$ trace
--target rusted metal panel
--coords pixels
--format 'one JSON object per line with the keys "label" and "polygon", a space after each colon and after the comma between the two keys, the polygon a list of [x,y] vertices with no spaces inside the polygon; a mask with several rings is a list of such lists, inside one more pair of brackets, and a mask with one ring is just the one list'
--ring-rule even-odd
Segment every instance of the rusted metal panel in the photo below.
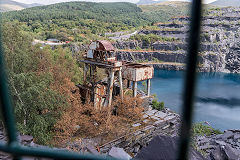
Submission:
{"label": "rusted metal panel", "polygon": [[101,108],[104,104],[104,102],[106,98],[106,90],[107,90],[105,85],[99,84],[96,86],[96,91],[95,95],[96,93],[95,105],[96,109],[101,109]]}
{"label": "rusted metal panel", "polygon": [[155,69],[151,66],[150,66],[139,64],[131,63],[133,64],[128,64],[123,66],[123,78],[131,81],[141,81],[151,79],[153,78],[154,70]]}
{"label": "rusted metal panel", "polygon": [[90,46],[89,44],[89,49],[93,50],[104,51],[114,51],[115,49],[113,45],[112,46],[111,42],[104,40],[99,40],[97,41],[91,42]]}
{"label": "rusted metal panel", "polygon": [[116,61],[116,57],[110,57],[112,58],[107,58],[107,61],[110,62],[115,62]]}
{"label": "rusted metal panel", "polygon": [[113,55],[115,49],[111,43],[111,42],[104,40],[102,40],[91,42],[91,44],[89,46],[89,50],[87,52],[87,56],[85,57],[92,59],[94,59],[96,61],[108,61],[108,59],[111,61],[116,61],[114,55],[114,53]]}
{"label": "rusted metal panel", "polygon": [[115,49],[111,43],[111,42],[104,40],[100,40],[96,42],[98,42],[97,50],[106,51],[114,51]]}
{"label": "rusted metal panel", "polygon": [[[94,105],[96,108],[97,109],[101,109],[106,98],[106,94],[107,88],[104,84],[97,84],[95,90],[94,89],[95,94],[94,92],[95,100]],[[80,91],[81,99],[83,103],[89,103],[91,98],[92,88],[90,85],[76,85],[79,87]]]}
{"label": "rusted metal panel", "polygon": [[154,78],[153,77],[153,69],[154,71],[153,67],[146,67],[142,68],[136,68],[136,81],[140,81],[150,79]]}

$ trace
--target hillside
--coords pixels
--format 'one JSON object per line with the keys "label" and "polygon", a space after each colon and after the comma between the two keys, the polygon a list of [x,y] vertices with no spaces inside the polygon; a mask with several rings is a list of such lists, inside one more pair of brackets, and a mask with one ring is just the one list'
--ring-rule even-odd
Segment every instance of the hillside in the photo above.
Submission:
{"label": "hillside", "polygon": [[40,6],[40,4],[35,4],[37,3],[31,4],[26,4],[17,2],[10,0],[1,0],[0,5],[0,12],[4,12],[17,10],[21,10],[27,8],[38,6]]}
{"label": "hillside", "polygon": [[240,1],[238,0],[218,0],[210,4],[223,7],[234,6],[240,6]]}
{"label": "hillside", "polygon": [[151,4],[163,2],[168,0],[138,0],[140,1],[136,4],[141,5],[147,5]]}
{"label": "hillside", "polygon": [[[103,3],[81,2],[70,2],[66,3],[62,3],[25,9],[19,12],[14,11],[3,14],[3,18],[5,22],[8,21],[17,20],[24,24],[26,30],[32,32],[38,38],[43,40],[50,38],[58,38],[63,41],[66,40],[82,42],[87,40],[94,39],[100,39],[107,32],[112,32],[135,29],[135,28],[143,26],[147,26],[157,22],[164,22],[172,17],[181,15],[185,15],[185,10],[186,8],[179,5],[175,5],[170,6],[166,5],[159,5],[155,6],[151,5],[143,6],[138,6],[135,4],[123,2],[113,3]],[[154,8],[155,12],[153,12],[152,8]]]}
{"label": "hillside", "polygon": [[[189,10],[189,2],[182,2],[173,1],[169,2],[163,2],[150,5],[139,5],[139,6],[147,15],[151,15],[151,16],[156,18],[155,20],[155,22],[163,22],[167,21],[173,17],[180,16],[185,16],[188,14]],[[158,18],[161,17],[162,21],[159,21],[157,18]]]}

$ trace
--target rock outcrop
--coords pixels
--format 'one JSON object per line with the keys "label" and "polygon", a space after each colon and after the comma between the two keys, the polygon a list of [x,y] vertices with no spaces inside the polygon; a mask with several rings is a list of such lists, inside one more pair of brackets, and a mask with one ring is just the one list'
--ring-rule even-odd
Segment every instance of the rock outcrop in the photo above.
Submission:
{"label": "rock outcrop", "polygon": [[118,60],[129,61],[153,61],[155,60],[161,62],[168,62],[181,63],[185,63],[186,59],[186,54],[182,51],[174,51],[170,52],[166,51],[141,51],[143,52],[135,51],[117,51],[116,54]]}
{"label": "rock outcrop", "polygon": [[[239,42],[240,40],[240,8],[222,8],[220,9],[214,9],[208,10],[206,14],[203,18],[201,41],[199,56],[199,71],[206,72],[219,72],[240,73],[240,46]],[[115,47],[117,47],[120,51],[117,52],[117,56],[119,60],[136,61],[152,61],[153,57],[155,61],[182,63],[186,63],[187,41],[187,36],[189,28],[188,26],[189,22],[189,17],[181,17],[169,20],[169,23],[163,24],[164,23],[158,24],[158,30],[142,30],[137,33],[143,35],[153,34],[163,37],[163,40],[160,42],[156,42],[152,43],[144,41],[120,41],[115,43]],[[141,51],[139,49],[146,50],[152,50],[147,52]],[[168,38],[174,38],[174,40],[170,42]],[[164,36],[166,39],[164,42]]]}
{"label": "rock outcrop", "polygon": [[[178,148],[179,144],[179,137],[158,136],[157,136],[150,142],[150,144],[146,147],[145,147],[137,154],[136,159],[139,160],[151,160],[155,159],[162,160],[173,160],[177,159]],[[193,149],[191,149],[189,155],[189,160],[206,160],[200,153]]]}
{"label": "rock outcrop", "polygon": [[223,160],[227,159],[232,160],[240,160],[240,130],[228,130],[223,133],[224,134],[217,135],[213,135],[208,137],[202,136],[197,137],[196,140],[198,150],[200,150],[206,153],[206,157],[210,160]]}

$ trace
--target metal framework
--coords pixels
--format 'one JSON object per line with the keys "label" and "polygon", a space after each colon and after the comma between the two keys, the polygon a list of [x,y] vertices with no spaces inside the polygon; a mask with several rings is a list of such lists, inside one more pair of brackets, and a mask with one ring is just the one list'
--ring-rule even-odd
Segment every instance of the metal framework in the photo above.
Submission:
{"label": "metal framework", "polygon": [[[14,114],[13,113],[13,107],[9,90],[7,86],[7,79],[6,73],[4,67],[4,61],[2,43],[2,36],[0,31],[0,97],[1,107],[3,115],[4,124],[5,124],[8,137],[8,144],[0,144],[0,151],[2,151],[10,154],[16,159],[21,159],[22,156],[40,157],[58,159],[94,159],[98,160],[105,159],[113,159],[111,158],[98,156],[88,155],[83,155],[76,153],[60,151],[45,149],[33,148],[25,147],[20,145],[17,139],[17,132]],[[195,90],[196,78],[197,72],[196,74],[197,54],[199,49],[199,45],[201,21],[201,11],[202,5],[201,0],[192,0],[191,17],[191,25],[189,38],[188,49],[188,54],[187,73],[185,79],[185,87],[183,101],[184,99],[183,108],[182,121],[182,125],[181,129],[180,136],[179,150],[177,159],[183,160],[188,159],[188,155],[190,138],[191,134],[192,118],[194,107],[193,103],[194,103]]]}
{"label": "metal framework", "polygon": [[[94,107],[96,108],[100,108],[103,106],[107,106],[109,109],[111,106],[113,94],[114,82],[115,77],[115,73],[118,73],[118,77],[120,92],[120,96],[123,101],[123,94],[122,75],[122,63],[118,62],[112,62],[111,64],[107,63],[108,64],[101,62],[93,61],[88,59],[84,59],[86,60],[80,61],[84,63],[84,81],[83,85],[86,85],[87,83],[87,75],[89,74],[91,86],[91,95],[92,100],[90,101],[94,102]],[[97,67],[105,69],[108,73],[108,75],[107,80],[108,78],[107,94],[106,96],[102,95],[101,94],[101,90],[102,89],[98,89],[98,83],[100,82],[96,82],[96,79]],[[104,102],[101,101],[102,97],[106,97],[105,98]],[[98,94],[99,90],[100,90],[100,94]],[[104,93],[104,89],[103,87],[103,91]]]}
{"label": "metal framework", "polygon": [[[116,95],[120,95],[122,102],[124,97],[123,94],[123,81],[126,82],[127,80],[127,88],[129,88],[132,81],[133,98],[137,96],[137,82],[147,80],[147,95],[140,98],[145,98],[150,96],[150,81],[153,77],[154,73],[154,69],[153,66],[144,65],[139,63],[134,63],[123,61],[118,61],[115,55],[115,49],[111,43],[111,42],[105,40],[101,41],[92,41],[89,46],[89,49],[84,56],[84,60],[78,61],[84,64],[83,85],[77,85],[80,89],[81,98],[83,101],[83,103],[94,102],[94,108],[101,110],[102,107],[106,107],[111,108],[112,100]],[[105,71],[106,74],[104,80],[97,81],[97,69],[100,68]],[[115,86],[117,81],[118,81],[119,86]],[[119,87],[120,93],[117,91]],[[115,93],[113,92],[115,87]]]}

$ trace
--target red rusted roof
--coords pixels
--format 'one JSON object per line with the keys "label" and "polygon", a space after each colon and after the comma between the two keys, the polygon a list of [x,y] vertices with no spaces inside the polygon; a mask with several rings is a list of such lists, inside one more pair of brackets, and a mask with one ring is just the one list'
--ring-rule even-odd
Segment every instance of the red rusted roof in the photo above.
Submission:
{"label": "red rusted roof", "polygon": [[99,42],[99,48],[97,48],[98,50],[109,51],[114,51],[115,49],[113,45],[112,46],[111,42],[104,40],[100,40],[96,41]]}

